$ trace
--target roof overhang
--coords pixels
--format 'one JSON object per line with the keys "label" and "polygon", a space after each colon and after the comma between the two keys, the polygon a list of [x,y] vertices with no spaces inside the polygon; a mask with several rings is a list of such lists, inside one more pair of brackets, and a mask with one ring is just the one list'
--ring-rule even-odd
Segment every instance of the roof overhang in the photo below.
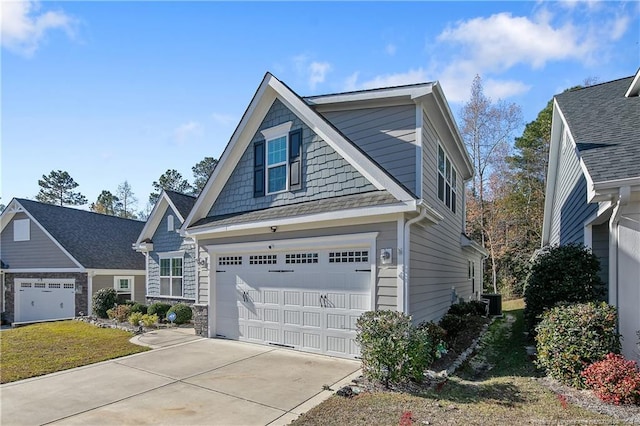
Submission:
{"label": "roof overhang", "polygon": [[477,252],[485,258],[487,258],[489,254],[486,249],[476,242],[469,238],[465,235],[461,233],[461,245],[463,249],[470,251]]}
{"label": "roof overhang", "polygon": [[602,202],[611,200],[619,195],[621,187],[629,187],[633,198],[640,196],[640,176],[638,177],[591,183],[588,187],[588,195],[587,193],[588,202]]}
{"label": "roof overhang", "polygon": [[150,215],[146,222],[144,227],[135,243],[132,246],[133,249],[140,252],[153,250],[152,245],[150,250],[144,250],[143,247],[146,239],[151,239],[155,233],[168,207],[171,208],[174,213],[181,223],[184,223],[184,219],[175,205],[163,189],[158,200],[154,206]]}

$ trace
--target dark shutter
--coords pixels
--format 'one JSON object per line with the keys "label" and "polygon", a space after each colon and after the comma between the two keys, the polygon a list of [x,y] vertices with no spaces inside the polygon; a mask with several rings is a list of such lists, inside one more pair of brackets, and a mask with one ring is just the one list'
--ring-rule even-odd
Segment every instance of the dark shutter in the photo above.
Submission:
{"label": "dark shutter", "polygon": [[289,133],[289,187],[290,191],[294,191],[302,189],[302,129],[298,129]]}
{"label": "dark shutter", "polygon": [[254,143],[254,197],[260,197],[265,195],[265,141],[261,140]]}

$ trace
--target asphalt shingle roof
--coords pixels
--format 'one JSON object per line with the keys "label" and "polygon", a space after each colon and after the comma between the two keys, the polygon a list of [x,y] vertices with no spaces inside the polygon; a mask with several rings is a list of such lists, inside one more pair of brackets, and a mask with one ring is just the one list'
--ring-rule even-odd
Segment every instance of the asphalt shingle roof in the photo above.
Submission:
{"label": "asphalt shingle roof", "polygon": [[144,256],[132,250],[132,244],[136,241],[144,226],[144,222],[96,213],[78,209],[46,204],[24,199],[16,199],[20,204],[85,268],[108,269],[145,269]]}
{"label": "asphalt shingle roof", "polygon": [[181,216],[186,219],[194,205],[196,200],[196,197],[189,195],[180,193],[175,191],[165,190],[165,192],[169,198],[175,206]]}
{"label": "asphalt shingle roof", "polygon": [[238,224],[271,219],[278,219],[350,209],[399,203],[397,199],[387,191],[374,191],[364,193],[330,198],[317,200],[247,212],[242,212],[220,216],[206,217],[196,222],[192,227],[208,224],[213,224],[219,226]]}
{"label": "asphalt shingle roof", "polygon": [[555,97],[568,124],[580,154],[594,183],[637,177],[640,177],[640,137],[638,131],[640,120],[640,97],[624,97],[634,77],[626,78],[563,93]]}

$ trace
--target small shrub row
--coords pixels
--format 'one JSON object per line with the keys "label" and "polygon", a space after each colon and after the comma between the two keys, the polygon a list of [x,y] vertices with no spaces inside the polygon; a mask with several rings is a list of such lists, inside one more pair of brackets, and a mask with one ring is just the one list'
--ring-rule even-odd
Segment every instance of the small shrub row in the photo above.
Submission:
{"label": "small shrub row", "polygon": [[614,353],[610,353],[602,360],[594,363],[587,367],[581,374],[587,387],[592,390],[601,400],[618,405],[623,404],[633,404],[640,405],[640,370],[636,361],[627,360],[622,356]]}
{"label": "small shrub row", "polygon": [[615,307],[609,305],[603,302],[597,304],[591,303],[554,307],[543,314],[542,319],[536,329],[537,365],[545,370],[547,374],[563,383],[579,388],[585,388],[584,377],[580,374],[589,365],[603,359],[610,353],[620,353],[620,337],[616,330],[617,316]]}
{"label": "small shrub row", "polygon": [[387,387],[393,383],[398,383],[410,380],[422,381],[425,371],[435,358],[437,344],[430,336],[429,328],[414,327],[409,316],[397,311],[382,310],[366,312],[359,317],[356,324],[357,333],[356,340],[360,347],[363,372],[368,379],[381,382]]}
{"label": "small shrub row", "polygon": [[463,331],[468,328],[469,324],[473,317],[486,316],[486,303],[479,301],[470,301],[468,302],[463,302],[452,305],[447,312],[441,319],[439,324],[446,332],[445,340],[450,343]]}
{"label": "small shrub row", "polygon": [[128,320],[131,325],[138,326],[141,322],[145,327],[149,327],[155,324],[159,321],[159,317],[155,314],[151,315],[147,314],[144,314],[140,312],[134,312],[129,316]]}

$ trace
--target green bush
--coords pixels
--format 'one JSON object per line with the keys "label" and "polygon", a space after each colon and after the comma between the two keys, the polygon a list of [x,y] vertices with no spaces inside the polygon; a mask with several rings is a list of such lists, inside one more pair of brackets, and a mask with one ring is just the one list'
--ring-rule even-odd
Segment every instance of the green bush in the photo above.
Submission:
{"label": "green bush", "polygon": [[132,313],[137,312],[144,314],[146,314],[148,309],[146,305],[139,303],[135,303],[131,305],[131,311]]}
{"label": "green bush", "polygon": [[159,322],[159,318],[157,314],[151,314],[153,315],[147,314],[143,314],[141,320],[143,323],[144,327],[149,327]]}
{"label": "green bush", "polygon": [[542,313],[560,302],[577,303],[595,302],[604,299],[604,286],[599,276],[600,266],[598,258],[587,248],[581,245],[570,244],[568,245],[552,247],[538,257],[534,262],[525,284],[524,297],[526,306],[524,314],[528,332],[533,333]]}
{"label": "green bush", "polygon": [[356,324],[357,333],[356,340],[360,346],[363,373],[368,379],[382,382],[387,387],[392,383],[397,383],[411,379],[419,382],[423,379],[425,369],[435,360],[435,344],[431,339],[426,328],[420,329],[412,326],[410,317],[400,312],[384,310],[382,311],[369,311],[361,315]]}
{"label": "green bush", "polygon": [[128,319],[129,323],[134,326],[139,326],[144,314],[143,314],[140,312],[132,312]]}
{"label": "green bush", "polygon": [[176,318],[174,321],[175,324],[183,324],[189,322],[192,318],[193,313],[191,307],[183,303],[177,303],[170,308],[167,312],[167,315],[172,312],[176,314]]}
{"label": "green bush", "polygon": [[100,318],[108,318],[107,310],[111,309],[116,305],[117,299],[117,291],[113,288],[101,288],[92,296],[93,313]]}
{"label": "green bush", "polygon": [[440,327],[446,331],[446,339],[449,343],[454,339],[466,328],[467,322],[468,317],[447,313],[441,319],[439,323]]}
{"label": "green bush", "polygon": [[117,322],[126,322],[130,314],[130,305],[118,305],[111,309],[107,310],[107,314],[109,319],[116,319]]}
{"label": "green bush", "polygon": [[161,319],[165,318],[166,314],[171,307],[171,305],[167,303],[159,302],[155,302],[150,305],[147,309],[147,314],[152,315],[156,314]]}
{"label": "green bush", "polygon": [[579,388],[584,388],[584,380],[580,373],[589,365],[603,359],[611,352],[620,353],[620,336],[616,332],[617,315],[615,307],[602,302],[597,304],[592,302],[585,304],[579,304],[554,307],[543,314],[542,320],[536,328],[537,365],[545,370],[548,375],[566,384]]}
{"label": "green bush", "polygon": [[448,314],[463,316],[486,316],[486,307],[487,305],[483,302],[473,300],[475,301],[464,302],[453,304],[449,309],[447,313]]}

